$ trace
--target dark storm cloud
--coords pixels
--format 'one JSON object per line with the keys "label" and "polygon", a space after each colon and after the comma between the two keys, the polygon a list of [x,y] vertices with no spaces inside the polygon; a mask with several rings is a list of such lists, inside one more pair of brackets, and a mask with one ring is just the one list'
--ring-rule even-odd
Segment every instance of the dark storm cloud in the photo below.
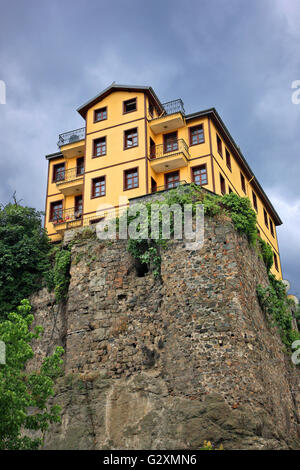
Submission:
{"label": "dark storm cloud", "polygon": [[84,122],[74,109],[114,81],[121,83],[152,85],[163,102],[180,97],[184,100],[187,113],[215,106],[219,112],[284,221],[284,226],[279,229],[279,239],[285,277],[292,281],[293,290],[300,295],[299,266],[300,235],[299,230],[300,202],[299,183],[300,106],[291,103],[291,82],[300,78],[299,48],[300,10],[297,0],[254,0],[250,2],[231,0],[147,1],[49,1],[0,1],[0,80],[5,80],[7,87],[7,105],[0,105],[0,172],[1,178],[0,201],[6,203],[15,189],[24,202],[40,209],[44,208],[46,169],[44,155],[55,151],[58,133],[82,126]]}

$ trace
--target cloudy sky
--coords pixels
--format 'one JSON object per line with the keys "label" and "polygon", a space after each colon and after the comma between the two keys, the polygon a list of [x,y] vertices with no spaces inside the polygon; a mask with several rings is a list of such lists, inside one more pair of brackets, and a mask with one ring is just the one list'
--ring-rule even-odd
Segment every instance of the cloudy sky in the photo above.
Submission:
{"label": "cloudy sky", "polygon": [[112,81],[129,84],[152,85],[162,102],[182,97],[188,113],[215,106],[285,223],[278,230],[284,277],[291,281],[293,293],[300,295],[300,106],[292,103],[292,82],[300,79],[300,0],[188,0],[126,0],[58,0],[0,0],[0,79],[5,81],[7,89],[6,104],[0,106],[0,202],[6,203],[16,189],[18,198],[28,205],[44,210],[46,174],[47,167],[44,155],[56,151],[57,134],[85,125],[76,108],[108,86]]}

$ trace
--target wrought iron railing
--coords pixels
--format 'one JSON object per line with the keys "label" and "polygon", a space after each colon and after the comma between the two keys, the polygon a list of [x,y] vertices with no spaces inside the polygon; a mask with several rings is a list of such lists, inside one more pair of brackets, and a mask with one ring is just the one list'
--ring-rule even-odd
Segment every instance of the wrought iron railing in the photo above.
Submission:
{"label": "wrought iron railing", "polygon": [[149,152],[149,156],[150,160],[172,156],[180,153],[184,154],[185,157],[188,161],[190,157],[188,145],[186,143],[184,139],[174,139],[159,145],[151,146]]}
{"label": "wrought iron railing", "polygon": [[181,99],[177,99],[162,104],[162,106],[164,110],[161,115],[157,116],[154,116],[153,108],[149,108],[148,111],[148,119],[151,120],[156,119],[169,115],[179,113],[181,113],[184,117],[185,113],[184,104],[182,100]]}
{"label": "wrought iron railing", "polygon": [[84,139],[85,137],[85,127],[82,128],[74,130],[64,133],[60,134],[59,137],[58,144],[57,142],[58,147],[76,142]]}
{"label": "wrought iron railing", "polygon": [[82,208],[78,207],[75,207],[66,209],[63,210],[59,209],[53,212],[52,222],[56,225],[61,224],[67,223],[65,222],[70,222],[83,219],[82,218]]}
{"label": "wrought iron railing", "polygon": [[63,170],[57,173],[55,180],[56,184],[58,185],[66,182],[75,180],[80,177],[83,176],[84,172],[84,168],[83,166],[80,166],[66,170]]}

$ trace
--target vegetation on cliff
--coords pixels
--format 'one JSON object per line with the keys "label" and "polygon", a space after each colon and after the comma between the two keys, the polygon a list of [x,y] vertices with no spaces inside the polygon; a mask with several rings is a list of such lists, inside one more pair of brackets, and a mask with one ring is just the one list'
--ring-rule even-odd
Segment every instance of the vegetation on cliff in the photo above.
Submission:
{"label": "vegetation on cliff", "polygon": [[42,286],[44,282],[44,278],[47,277],[50,267],[49,253],[51,246],[47,235],[41,224],[41,219],[42,213],[32,208],[22,206],[17,203],[10,203],[5,206],[0,206],[0,319],[5,319],[8,313],[14,310],[20,303],[22,299],[27,298],[35,291],[39,290]]}
{"label": "vegetation on cliff", "polygon": [[25,374],[25,367],[28,360],[33,358],[34,354],[30,344],[33,339],[39,338],[42,328],[37,327],[30,331],[30,326],[33,321],[33,316],[30,312],[31,308],[28,300],[23,300],[15,312],[8,314],[8,319],[0,322],[0,341],[5,342],[6,352],[6,363],[0,365],[0,450],[31,449],[36,449],[42,444],[42,439],[37,437],[29,437],[25,431],[46,431],[50,423],[60,422],[60,408],[55,405],[49,408],[47,404],[48,398],[54,395],[54,380],[61,372],[62,359],[63,348],[57,347],[54,354],[44,359],[39,371],[29,374]]}

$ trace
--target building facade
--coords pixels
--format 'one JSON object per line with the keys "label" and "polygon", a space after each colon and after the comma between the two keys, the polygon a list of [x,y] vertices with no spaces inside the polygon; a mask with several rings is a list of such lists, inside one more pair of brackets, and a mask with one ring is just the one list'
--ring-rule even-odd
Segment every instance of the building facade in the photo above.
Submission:
{"label": "building facade", "polygon": [[109,87],[77,110],[85,121],[85,127],[59,135],[58,143],[59,151],[46,156],[48,163],[48,181],[47,186],[45,226],[52,241],[60,241],[65,230],[79,226],[94,224],[109,211],[108,206],[126,208],[130,199],[161,190],[175,187],[179,184],[194,182],[217,194],[236,193],[240,196],[248,196],[257,214],[257,227],[260,235],[272,248],[274,255],[274,264],[272,271],[280,279],[282,275],[276,228],[282,222],[217,112],[214,108],[186,115],[181,99],[162,104],[151,87],[119,85],[114,83]]}

